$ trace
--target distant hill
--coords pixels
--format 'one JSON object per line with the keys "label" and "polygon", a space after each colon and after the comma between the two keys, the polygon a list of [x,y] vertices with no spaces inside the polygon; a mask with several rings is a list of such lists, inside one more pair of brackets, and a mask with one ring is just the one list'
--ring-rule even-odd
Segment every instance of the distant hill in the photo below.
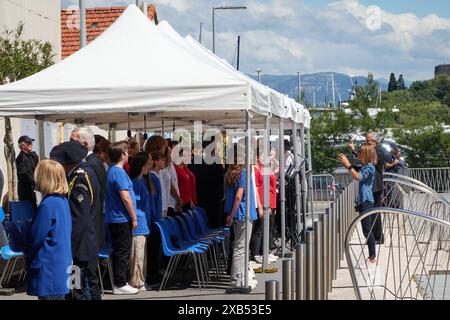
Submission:
{"label": "distant hill", "polygon": [[[347,101],[353,85],[356,81],[358,86],[365,86],[367,83],[367,77],[362,76],[352,77],[344,74],[332,72],[321,72],[323,73],[307,74],[301,75],[301,87],[305,92],[305,99],[308,104],[313,104],[315,94],[315,99],[316,105],[322,105],[327,101],[331,104],[333,99],[331,74],[334,74],[336,105],[341,101]],[[262,74],[261,79],[262,83],[282,93],[286,94],[292,98],[298,98],[298,77],[295,75],[266,75]],[[387,91],[389,80],[383,78],[375,79],[383,91]],[[247,75],[256,80],[258,78],[254,75]],[[407,87],[412,83],[405,80]]]}

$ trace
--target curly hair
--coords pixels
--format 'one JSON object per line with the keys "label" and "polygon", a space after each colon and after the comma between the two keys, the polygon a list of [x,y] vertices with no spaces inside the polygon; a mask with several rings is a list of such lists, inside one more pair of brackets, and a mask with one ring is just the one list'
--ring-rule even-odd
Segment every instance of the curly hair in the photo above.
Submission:
{"label": "curly hair", "polygon": [[225,186],[227,187],[231,187],[239,181],[241,174],[245,167],[244,165],[233,164],[231,165],[230,165],[227,171],[225,178]]}

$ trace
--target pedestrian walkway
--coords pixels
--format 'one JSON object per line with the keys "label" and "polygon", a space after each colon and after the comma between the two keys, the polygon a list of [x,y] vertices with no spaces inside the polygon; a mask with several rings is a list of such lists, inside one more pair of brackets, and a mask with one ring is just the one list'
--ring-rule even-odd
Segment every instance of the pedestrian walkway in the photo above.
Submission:
{"label": "pedestrian walkway", "polygon": [[[125,296],[111,295],[107,290],[103,300],[156,300],[184,300],[188,301],[193,300],[245,300],[260,301],[265,300],[265,282],[271,280],[279,281],[280,287],[280,300],[282,297],[282,261],[280,258],[277,262],[271,265],[278,268],[278,273],[260,274],[256,274],[256,278],[258,282],[257,287],[249,294],[226,294],[225,291],[229,282],[228,277],[223,277],[218,280],[211,279],[209,288],[200,290],[195,287],[176,290],[152,291],[144,292],[131,296]],[[343,268],[337,271],[338,278],[333,283],[333,291],[329,296],[329,300],[353,300],[355,297],[349,273],[346,267],[345,262],[341,262]],[[0,300],[35,300],[38,298],[27,296],[23,288],[18,290],[16,294],[12,296],[0,296]]]}

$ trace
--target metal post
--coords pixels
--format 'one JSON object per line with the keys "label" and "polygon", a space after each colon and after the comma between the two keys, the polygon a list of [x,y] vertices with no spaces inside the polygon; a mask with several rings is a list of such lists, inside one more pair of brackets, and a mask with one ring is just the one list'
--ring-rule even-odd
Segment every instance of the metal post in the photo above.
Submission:
{"label": "metal post", "polygon": [[[307,205],[308,189],[308,185],[306,177],[306,164],[305,162],[301,169],[302,180],[301,183],[302,183],[301,192],[302,198],[301,196],[302,206],[302,211],[306,214],[308,209]],[[300,125],[300,132],[301,152],[301,156],[302,160],[306,161],[306,156],[305,135],[304,125],[302,122]],[[314,215],[312,212],[310,216],[311,218],[313,224],[314,222]]]}
{"label": "metal post", "polygon": [[202,42],[202,35],[203,27],[204,23],[202,22],[200,24],[199,41],[200,45]]}
{"label": "metal post", "polygon": [[86,21],[86,10],[85,1],[83,0],[79,0],[80,14],[80,47],[83,48],[87,45],[87,40]]}
{"label": "metal post", "polygon": [[305,300],[306,294],[306,281],[305,277],[306,273],[305,274],[306,268],[306,244],[302,243],[301,244],[297,244],[296,249],[296,300]]}
{"label": "metal post", "polygon": [[239,72],[240,68],[240,47],[241,37],[239,34],[238,38],[237,51],[237,69]]}
{"label": "metal post", "polygon": [[269,240],[270,218],[270,161],[269,157],[270,139],[269,133],[270,127],[270,118],[267,116],[265,119],[264,142],[264,146],[263,150],[264,154],[264,168],[262,172],[263,176],[263,204],[264,212],[263,251],[263,270],[266,270],[268,268],[269,248]]}
{"label": "metal post", "polygon": [[284,138],[284,121],[280,116],[279,121],[279,158],[280,174],[280,203],[281,225],[281,236],[282,256],[284,259],[286,251],[286,223],[285,218],[286,202],[286,198],[285,191],[286,193],[285,182],[285,161]]}
{"label": "metal post", "polygon": [[312,156],[311,135],[311,131],[309,127],[308,129],[306,129],[308,157],[307,156],[308,163],[308,167],[310,171],[309,176],[309,190],[310,208],[310,212],[313,216],[314,214],[314,208],[313,187],[313,175]]}
{"label": "metal post", "polygon": [[322,238],[323,244],[322,242],[323,262],[323,300],[327,300],[328,296],[329,276],[329,262],[328,258],[329,248],[328,244],[329,232],[329,208],[327,208],[325,213],[323,216],[323,234]]}
{"label": "metal post", "polygon": [[213,43],[213,53],[215,53],[215,8],[212,8],[212,27]]}
{"label": "metal post", "polygon": [[[250,114],[248,110],[246,113],[246,128],[247,132],[246,151],[246,185],[245,194],[250,196],[251,184],[251,155],[250,151],[251,147],[251,123]],[[248,231],[248,225],[250,222],[251,213],[250,211],[251,205],[246,205],[245,242],[245,266],[244,279],[245,287],[249,286],[248,268],[249,260],[249,245],[250,235]],[[250,200],[247,195],[247,204]]]}
{"label": "metal post", "polygon": [[[300,233],[302,226],[301,215],[302,211],[301,208],[301,193],[300,178],[298,174],[295,177],[295,194],[296,202],[297,224],[297,233]],[[300,152],[300,147],[298,139],[298,127],[297,123],[293,122],[292,138],[291,139],[293,143],[294,148],[295,166],[296,171],[300,169],[301,161]],[[306,220],[304,221],[303,230],[307,229],[306,228]]]}
{"label": "metal post", "polygon": [[44,126],[45,122],[43,118],[39,117],[37,121],[38,139],[39,145],[39,149],[37,150],[39,155],[39,158],[42,159],[42,160],[46,158],[45,155],[45,131]]}
{"label": "metal post", "polygon": [[315,258],[315,265],[316,269],[315,278],[315,300],[323,300],[323,262],[322,239],[323,225],[322,221],[314,221],[315,241],[314,239],[315,245],[315,250],[314,254]]}
{"label": "metal post", "polygon": [[327,260],[328,266],[326,271],[327,273],[328,284],[327,285],[327,292],[331,293],[332,289],[333,273],[333,262],[332,258],[333,244],[332,223],[332,219],[333,221],[331,205],[328,211],[328,234],[327,241],[328,251],[326,252],[327,256]]}
{"label": "metal post", "polygon": [[345,237],[345,195],[346,191],[344,191],[344,192],[341,196],[340,207],[341,205],[341,217],[342,221],[341,226],[341,245],[340,250],[341,248],[340,255],[340,260],[342,261],[344,257],[344,253]]}
{"label": "metal post", "polygon": [[313,230],[308,230],[305,235],[306,239],[306,300],[314,300],[315,296],[315,288],[314,275],[316,271],[315,269],[314,250],[314,241],[315,239]]}
{"label": "metal post", "polygon": [[331,250],[332,272],[332,280],[336,280],[337,278],[337,248],[338,244],[337,237],[337,218],[336,207],[336,203],[332,203],[330,207],[331,211],[331,241],[332,239],[331,246]]}
{"label": "metal post", "polygon": [[266,300],[270,301],[274,301],[279,300],[279,282],[275,280],[269,280],[271,281],[266,281],[265,290],[266,288]]}
{"label": "metal post", "polygon": [[282,265],[283,296],[283,300],[293,300],[292,293],[292,268],[293,260],[291,259],[290,259],[283,260]]}

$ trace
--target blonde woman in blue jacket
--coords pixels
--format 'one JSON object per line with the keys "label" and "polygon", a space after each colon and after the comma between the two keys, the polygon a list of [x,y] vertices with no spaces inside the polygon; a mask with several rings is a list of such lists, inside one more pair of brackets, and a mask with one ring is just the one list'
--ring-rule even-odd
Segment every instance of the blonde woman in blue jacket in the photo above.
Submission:
{"label": "blonde woman in blue jacket", "polygon": [[28,282],[27,293],[32,296],[36,296],[41,300],[64,300],[64,296],[70,292],[69,280],[72,262],[71,242],[72,222],[69,204],[66,196],[68,189],[66,174],[62,166],[58,162],[51,160],[44,160],[39,163],[35,171],[36,189],[43,195],[43,199],[37,209],[26,239],[26,247],[24,251],[28,273]]}

